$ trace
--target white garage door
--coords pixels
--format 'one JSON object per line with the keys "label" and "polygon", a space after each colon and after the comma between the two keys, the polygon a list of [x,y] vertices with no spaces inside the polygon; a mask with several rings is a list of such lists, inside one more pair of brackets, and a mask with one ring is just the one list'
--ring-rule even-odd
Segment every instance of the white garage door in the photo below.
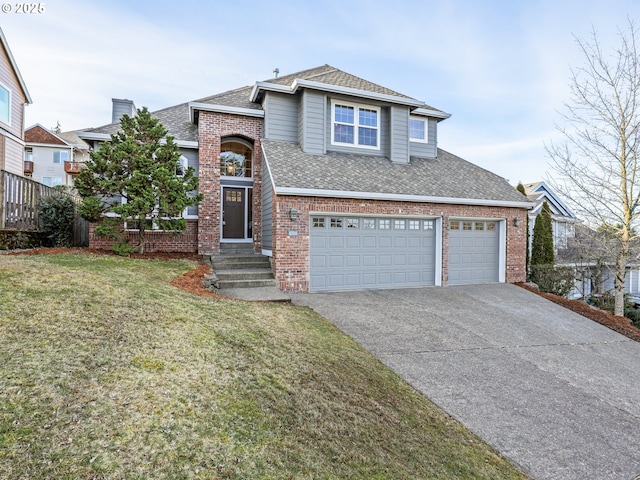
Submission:
{"label": "white garage door", "polygon": [[499,245],[500,239],[499,230],[500,222],[496,221],[462,220],[449,220],[449,229],[448,284],[453,285],[499,282]]}
{"label": "white garage door", "polygon": [[432,219],[415,219],[384,217],[375,218],[336,216],[312,216],[310,228],[310,291],[327,291],[420,286],[435,285],[435,257],[436,221]]}

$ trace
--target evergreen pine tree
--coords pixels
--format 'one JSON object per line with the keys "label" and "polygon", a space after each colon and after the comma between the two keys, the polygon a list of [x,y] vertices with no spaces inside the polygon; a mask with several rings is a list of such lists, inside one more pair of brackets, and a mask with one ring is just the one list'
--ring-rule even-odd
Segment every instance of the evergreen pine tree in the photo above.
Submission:
{"label": "evergreen pine tree", "polygon": [[530,263],[531,267],[531,278],[534,282],[538,283],[540,279],[539,277],[552,269],[555,261],[551,212],[547,202],[545,201],[540,212],[536,217],[534,224]]}

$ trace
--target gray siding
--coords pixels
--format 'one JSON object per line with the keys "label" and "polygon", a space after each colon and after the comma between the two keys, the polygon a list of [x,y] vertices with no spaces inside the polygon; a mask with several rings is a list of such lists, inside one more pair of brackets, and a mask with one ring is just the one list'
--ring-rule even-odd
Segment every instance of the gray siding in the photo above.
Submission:
{"label": "gray siding", "polygon": [[436,158],[437,154],[437,120],[430,118],[428,121],[428,143],[414,142],[409,142],[410,156],[413,156],[421,158]]}
{"label": "gray siding", "polygon": [[325,144],[325,130],[327,112],[329,111],[326,107],[326,99],[325,95],[314,91],[304,90],[300,100],[300,108],[301,114],[299,120],[300,129],[299,140],[302,149],[305,153],[320,154],[326,153]]}
{"label": "gray siding", "polygon": [[267,92],[263,105],[265,110],[265,137],[270,139],[298,142],[298,101],[297,96]]}
{"label": "gray siding", "polygon": [[262,190],[261,207],[262,217],[261,221],[262,241],[262,248],[265,250],[272,250],[273,246],[272,237],[273,228],[272,223],[273,193],[273,189],[269,171],[266,164],[266,160],[264,160],[264,167],[262,170]]}
{"label": "gray siding", "polygon": [[395,106],[390,106],[390,120],[390,160],[397,163],[409,163],[409,112],[407,107]]}
{"label": "gray siding", "polygon": [[[326,146],[326,150],[348,153],[367,154],[375,156],[390,156],[389,150],[390,138],[389,132],[390,118],[390,109],[382,107],[379,103],[364,101],[347,97],[335,96],[337,97],[327,98],[325,104],[327,115],[326,113],[325,130],[326,138],[325,142]],[[380,149],[378,150],[339,145],[333,145],[331,142],[332,117],[331,104],[331,99],[341,101],[342,100],[349,103],[360,105],[369,105],[377,107],[381,107],[380,116]]]}

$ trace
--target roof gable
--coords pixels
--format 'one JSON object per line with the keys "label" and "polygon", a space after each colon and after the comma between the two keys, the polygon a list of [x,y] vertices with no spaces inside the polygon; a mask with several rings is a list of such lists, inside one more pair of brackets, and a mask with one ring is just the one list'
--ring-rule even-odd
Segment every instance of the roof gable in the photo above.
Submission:
{"label": "roof gable", "polygon": [[69,146],[67,142],[63,139],[41,125],[37,124],[25,130],[25,142],[30,143],[44,144],[51,145],[60,145]]}
{"label": "roof gable", "polygon": [[523,185],[528,198],[536,203],[536,207],[532,210],[531,214],[538,214],[544,201],[547,201],[552,213],[553,214],[575,219],[577,218],[573,213],[551,188],[544,181],[540,181]]}
{"label": "roof gable", "polygon": [[20,87],[25,98],[27,103],[31,105],[32,101],[29,93],[25,83],[18,68],[17,64],[10,49],[1,27],[0,28],[0,43],[4,50],[9,61],[11,67]]}

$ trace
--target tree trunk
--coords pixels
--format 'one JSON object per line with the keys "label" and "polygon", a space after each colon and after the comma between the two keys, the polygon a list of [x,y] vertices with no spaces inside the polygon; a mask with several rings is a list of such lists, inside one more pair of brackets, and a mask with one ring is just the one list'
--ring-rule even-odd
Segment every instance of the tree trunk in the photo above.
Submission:
{"label": "tree trunk", "polygon": [[615,284],[615,296],[614,315],[619,316],[624,316],[624,294],[627,257],[626,253],[628,246],[623,245],[620,251],[616,261]]}
{"label": "tree trunk", "polygon": [[145,253],[144,249],[145,245],[145,237],[144,220],[143,220],[141,221],[140,222],[140,228],[138,234],[138,244],[136,248],[137,253],[141,254]]}

